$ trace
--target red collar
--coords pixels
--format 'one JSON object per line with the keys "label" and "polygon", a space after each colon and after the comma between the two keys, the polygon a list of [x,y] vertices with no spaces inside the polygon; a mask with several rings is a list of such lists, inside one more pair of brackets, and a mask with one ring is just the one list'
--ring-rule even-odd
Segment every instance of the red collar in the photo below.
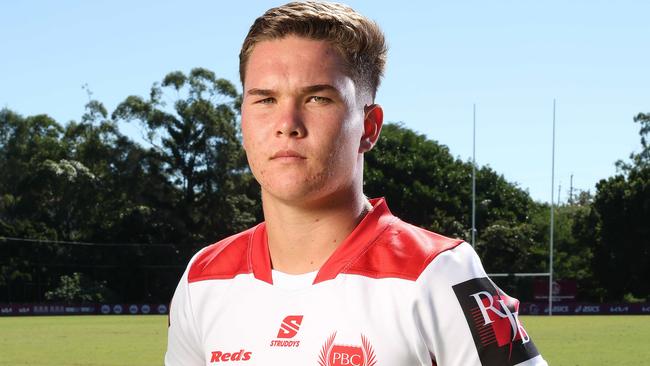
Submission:
{"label": "red collar", "polygon": [[[391,214],[384,198],[369,199],[373,207],[357,226],[339,246],[321,268],[314,280],[314,284],[333,279],[340,273],[345,272],[348,267],[368,249],[385,229],[397,218]],[[272,284],[271,262],[268,245],[265,223],[260,223],[254,230],[249,243],[249,258],[255,278],[262,281]]]}

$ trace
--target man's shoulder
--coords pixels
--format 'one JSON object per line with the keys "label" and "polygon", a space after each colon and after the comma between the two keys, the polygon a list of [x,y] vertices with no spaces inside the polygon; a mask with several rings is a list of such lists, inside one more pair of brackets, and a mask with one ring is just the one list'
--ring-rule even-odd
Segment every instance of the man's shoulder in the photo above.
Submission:
{"label": "man's shoulder", "polygon": [[188,282],[194,282],[212,279],[225,279],[232,278],[239,274],[251,273],[250,256],[250,243],[254,233],[260,225],[251,228],[221,240],[204,248],[196,254],[190,264],[188,275]]}
{"label": "man's shoulder", "polygon": [[463,243],[462,239],[450,238],[400,220],[396,219],[377,237],[372,245],[344,271],[349,274],[357,274],[375,278],[398,278],[415,281],[427,267],[439,254],[452,249]]}

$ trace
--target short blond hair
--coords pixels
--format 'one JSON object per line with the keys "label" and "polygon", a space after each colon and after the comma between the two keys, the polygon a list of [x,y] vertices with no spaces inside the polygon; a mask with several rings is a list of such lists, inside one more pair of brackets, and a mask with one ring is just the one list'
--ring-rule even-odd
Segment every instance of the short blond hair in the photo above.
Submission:
{"label": "short blond hair", "polygon": [[292,35],[310,39],[327,41],[333,46],[344,60],[349,75],[359,88],[369,92],[374,100],[385,67],[387,52],[387,48],[384,36],[378,25],[373,21],[363,16],[350,7],[342,4],[328,2],[307,1],[289,3],[268,10],[253,23],[243,43],[239,57],[240,61],[239,68],[242,85],[244,84],[247,63],[255,45],[260,41],[279,39]]}

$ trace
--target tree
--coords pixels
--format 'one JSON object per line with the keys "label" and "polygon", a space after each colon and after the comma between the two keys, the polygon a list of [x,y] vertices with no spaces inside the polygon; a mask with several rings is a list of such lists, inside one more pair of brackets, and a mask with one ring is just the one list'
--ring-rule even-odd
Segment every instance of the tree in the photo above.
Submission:
{"label": "tree", "polygon": [[[161,84],[154,84],[148,100],[130,95],[110,116],[100,101],[90,100],[80,121],[72,121],[64,127],[46,115],[23,117],[6,109],[0,110],[0,214],[0,256],[0,287],[6,287],[0,297],[16,301],[42,300],[45,288],[54,288],[60,279],[76,270],[90,281],[106,281],[107,286],[120,291],[121,298],[131,301],[165,301],[170,297],[182,267],[197,248],[250,226],[262,215],[257,203],[259,192],[246,165],[237,125],[241,99],[233,85],[204,69],[194,69],[186,76],[178,71],[168,74]],[[149,139],[149,146],[143,148],[119,132],[118,120],[141,121]],[[58,240],[97,243],[92,245],[71,245],[53,242]],[[9,238],[42,239],[46,242],[22,241]],[[175,101],[169,109],[164,105],[171,97]],[[88,266],[95,262],[102,266]]]}
{"label": "tree", "polygon": [[0,230],[0,234],[9,236],[28,234],[33,237],[49,236],[54,233],[45,225],[39,225],[33,221],[42,221],[34,217],[41,216],[38,205],[41,200],[42,191],[34,188],[32,184],[36,181],[45,161],[58,161],[65,158],[67,153],[60,140],[63,130],[62,126],[46,115],[39,115],[25,118],[7,109],[2,109],[0,113],[0,169],[3,173],[0,177]]}
{"label": "tree", "polygon": [[[168,208],[170,217],[176,218],[174,235],[168,239],[196,245],[186,247],[186,253],[194,252],[201,243],[212,242],[250,226],[259,216],[260,210],[257,206],[253,179],[248,170],[240,140],[237,117],[239,112],[240,97],[231,83],[224,79],[217,78],[213,72],[202,68],[194,68],[186,75],[179,71],[167,74],[160,84],[154,84],[147,100],[138,96],[128,96],[112,114],[114,120],[140,121],[150,146],[149,153],[151,164],[159,167],[174,189],[174,193],[161,198],[160,206]],[[166,109],[166,90],[176,96],[171,108]]]}
{"label": "tree", "polygon": [[480,254],[486,270],[490,272],[507,273],[530,272],[531,268],[529,266],[531,262],[530,257],[535,253],[529,249],[535,246],[534,226],[526,222],[519,223],[499,220],[489,225],[483,232],[477,246],[477,250]]}
{"label": "tree", "polygon": [[[57,238],[59,234],[58,228],[52,224],[56,219],[52,214],[55,208],[45,204],[51,196],[52,188],[40,179],[49,162],[59,161],[67,156],[66,148],[60,141],[64,128],[47,115],[38,115],[25,118],[7,109],[2,109],[0,113],[0,186],[0,237],[26,237],[38,239]],[[2,239],[3,257],[0,267],[2,278],[1,282],[6,288],[6,293],[1,294],[19,301],[42,296],[42,285],[47,283],[47,278],[42,267],[38,266],[39,258],[49,258],[55,256],[60,248],[52,245],[46,245],[30,248]]]}
{"label": "tree", "polygon": [[609,300],[621,300],[626,295],[632,298],[647,298],[650,291],[650,285],[647,280],[650,276],[650,204],[650,147],[647,142],[647,138],[650,133],[650,115],[641,113],[634,118],[635,122],[640,124],[641,152],[630,154],[630,162],[617,162],[619,172],[616,176],[601,180],[597,185],[597,192],[594,201],[594,208],[598,216],[597,233],[598,239],[595,254],[593,271],[606,291],[605,297]]}
{"label": "tree", "polygon": [[404,220],[450,236],[463,236],[467,229],[468,205],[471,171],[458,160],[452,157],[447,147],[439,144],[400,125],[394,124],[385,124],[382,130],[382,134],[376,147],[366,154],[364,174],[364,191],[371,196],[384,195],[395,212]]}
{"label": "tree", "polygon": [[[581,192],[573,203],[559,205],[554,207],[554,266],[553,271],[555,279],[575,280],[577,284],[577,295],[579,299],[599,301],[601,291],[591,271],[591,264],[593,260],[593,250],[596,240],[593,228],[595,227],[595,216],[589,192]],[[550,222],[550,205],[542,204],[530,211],[531,223],[535,227],[534,244],[530,247],[527,272],[547,272],[550,268],[549,264]]]}
{"label": "tree", "polygon": [[84,303],[89,302],[97,302],[114,301],[115,296],[106,287],[106,283],[93,281],[89,279],[81,273],[75,272],[69,276],[65,275],[61,276],[58,286],[52,290],[46,292],[44,297],[48,300],[67,302],[67,303],[78,302]]}

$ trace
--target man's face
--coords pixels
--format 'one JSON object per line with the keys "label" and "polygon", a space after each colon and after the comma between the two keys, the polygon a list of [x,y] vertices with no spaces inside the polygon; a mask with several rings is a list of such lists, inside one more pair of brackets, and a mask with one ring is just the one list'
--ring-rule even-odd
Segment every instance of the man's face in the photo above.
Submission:
{"label": "man's face", "polygon": [[363,162],[361,142],[364,132],[364,104],[359,105],[354,81],[344,73],[343,60],[327,42],[291,36],[282,39],[265,41],[256,44],[249,58],[246,69],[242,110],[242,125],[243,141],[250,167],[264,193],[286,202],[308,203],[326,199],[336,194],[352,189],[360,177]]}

